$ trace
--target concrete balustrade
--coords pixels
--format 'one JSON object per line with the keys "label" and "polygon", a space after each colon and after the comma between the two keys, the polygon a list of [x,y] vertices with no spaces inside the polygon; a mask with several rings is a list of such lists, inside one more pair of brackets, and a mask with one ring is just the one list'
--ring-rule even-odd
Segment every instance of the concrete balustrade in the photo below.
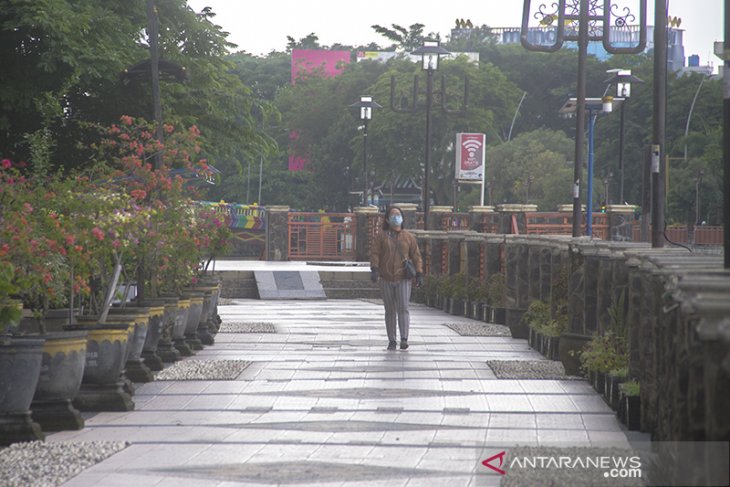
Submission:
{"label": "concrete balustrade", "polygon": [[507,307],[507,322],[514,336],[523,336],[528,328],[521,320],[522,312],[537,299],[550,303],[554,314],[557,305],[554,296],[567,283],[568,330],[560,337],[561,360],[570,361],[568,351],[576,352],[595,334],[602,334],[615,326],[614,317],[625,323],[629,345],[629,377],[640,381],[642,428],[658,440],[694,440],[727,439],[730,432],[730,419],[725,412],[730,409],[730,313],[730,271],[723,270],[721,256],[696,255],[680,248],[651,249],[648,244],[555,236],[486,235],[473,232],[429,232],[417,232],[420,246],[431,249],[432,269],[442,269],[448,274],[463,272],[469,276],[487,279],[492,273],[505,272]]}

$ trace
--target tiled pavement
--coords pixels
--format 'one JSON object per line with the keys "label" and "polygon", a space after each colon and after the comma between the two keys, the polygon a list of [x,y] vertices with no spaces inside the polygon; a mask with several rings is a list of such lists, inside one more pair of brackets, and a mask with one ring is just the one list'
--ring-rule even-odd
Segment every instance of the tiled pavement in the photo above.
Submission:
{"label": "tiled pavement", "polygon": [[583,380],[498,380],[485,362],[496,359],[538,360],[542,358],[523,341],[505,337],[463,337],[443,324],[470,321],[418,305],[411,307],[412,325],[409,351],[386,351],[382,305],[356,300],[302,301],[235,300],[235,304],[218,308],[224,321],[275,323],[277,334],[217,334],[216,344],[200,352],[192,360],[242,359],[254,362],[234,381],[157,381],[140,386],[135,393],[136,411],[124,413],[100,413],[88,419],[84,431],[51,434],[47,440],[126,440],[132,445],[67,482],[66,486],[224,486],[231,485],[458,486],[499,485],[500,476],[481,465],[481,460],[516,445],[627,445],[627,438],[609,408]]}

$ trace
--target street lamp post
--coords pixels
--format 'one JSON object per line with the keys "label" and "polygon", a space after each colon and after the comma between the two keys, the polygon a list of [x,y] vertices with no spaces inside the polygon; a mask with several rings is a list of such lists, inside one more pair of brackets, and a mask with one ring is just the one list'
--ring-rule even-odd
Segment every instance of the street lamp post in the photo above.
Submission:
{"label": "street lamp post", "polygon": [[451,54],[446,49],[440,46],[438,41],[425,41],[423,46],[412,52],[413,55],[421,55],[422,68],[426,73],[427,77],[426,94],[426,129],[425,157],[424,161],[425,167],[423,195],[424,209],[424,229],[428,229],[430,202],[430,172],[431,150],[431,120],[433,93],[433,73],[438,70],[440,56]]}
{"label": "street lamp post", "polygon": [[[582,173],[586,99],[586,87],[587,49],[589,41],[600,41],[607,52],[613,54],[637,54],[643,51],[646,45],[646,0],[639,0],[639,38],[637,43],[630,42],[628,47],[621,45],[620,36],[611,33],[621,34],[625,27],[636,18],[628,8],[620,9],[610,0],[557,0],[551,3],[549,7],[544,4],[539,5],[537,12],[532,11],[532,0],[524,0],[521,34],[521,44],[528,50],[543,52],[554,52],[561,49],[565,41],[578,42],[577,112],[573,188],[573,237],[580,236],[580,181]],[[555,35],[539,37],[554,40],[552,44],[532,41],[530,23],[531,19],[537,20],[542,30]]]}
{"label": "street lamp post", "polygon": [[[427,40],[422,47],[418,48],[410,54],[421,57],[421,65],[427,76],[426,97],[426,139],[425,150],[423,190],[422,194],[424,213],[424,229],[428,229],[428,225],[430,205],[430,173],[431,151],[431,120],[433,100],[433,74],[438,70],[440,57],[451,54],[436,41]],[[418,77],[414,79],[412,99],[409,107],[404,108],[395,103],[395,76],[391,76],[391,89],[390,106],[393,111],[401,113],[412,113],[416,111],[416,102],[418,95]],[[468,82],[465,77],[463,107],[459,110],[450,110],[446,108],[446,94],[443,79],[441,84],[440,103],[442,111],[449,113],[457,113],[464,114],[467,108],[468,96]]]}
{"label": "street lamp post", "polygon": [[625,110],[626,104],[631,95],[631,83],[644,83],[642,79],[632,75],[631,70],[616,69],[607,71],[615,75],[604,82],[610,86],[616,83],[616,96],[624,99],[626,102],[621,104],[620,116],[619,139],[619,154],[618,158],[619,178],[619,204],[624,204],[624,145],[625,123]]}
{"label": "street lamp post", "polygon": [[359,109],[359,117],[363,124],[363,171],[364,175],[363,206],[368,206],[369,202],[369,189],[367,164],[368,156],[368,123],[372,118],[373,110],[377,108],[382,108],[382,106],[373,101],[373,97],[365,95],[361,96],[359,101],[349,106]]}
{"label": "street lamp post", "polygon": [[[593,184],[594,160],[594,132],[596,119],[599,113],[611,113],[615,107],[623,103],[623,98],[615,98],[611,96],[605,96],[601,98],[585,98],[584,103],[585,111],[588,115],[588,153],[587,176],[586,213],[586,235],[592,238],[592,216],[593,206],[592,202]],[[579,113],[578,98],[571,98],[562,106],[559,112],[562,116],[571,117]],[[585,127],[579,127],[579,131],[583,131]],[[580,219],[580,213],[579,212],[578,222]]]}

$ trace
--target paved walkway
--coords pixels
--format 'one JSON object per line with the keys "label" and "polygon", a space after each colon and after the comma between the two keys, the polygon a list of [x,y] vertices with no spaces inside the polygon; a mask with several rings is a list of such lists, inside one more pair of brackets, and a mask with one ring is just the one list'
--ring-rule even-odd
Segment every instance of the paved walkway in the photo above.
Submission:
{"label": "paved walkway", "polygon": [[626,445],[627,438],[608,407],[583,380],[497,380],[486,360],[542,360],[524,341],[505,337],[463,337],[443,324],[472,322],[421,305],[412,306],[411,349],[386,352],[382,305],[359,300],[301,301],[236,300],[234,304],[218,308],[224,322],[270,322],[276,326],[277,334],[248,334],[218,333],[215,345],[198,353],[193,360],[245,359],[253,362],[235,381],[158,381],[140,386],[134,397],[137,409],[127,413],[100,413],[88,419],[84,431],[51,434],[47,440],[126,440],[132,445],[69,481],[66,486],[219,486],[245,485],[442,486],[499,485],[501,476],[480,464],[484,459],[514,445],[545,445],[565,441],[578,445],[606,444]]}

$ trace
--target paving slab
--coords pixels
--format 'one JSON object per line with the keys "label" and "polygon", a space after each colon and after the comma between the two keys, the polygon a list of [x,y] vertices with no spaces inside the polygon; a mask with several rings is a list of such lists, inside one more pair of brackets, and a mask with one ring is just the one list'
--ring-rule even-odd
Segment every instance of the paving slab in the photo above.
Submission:
{"label": "paving slab", "polygon": [[231,380],[167,380],[138,385],[135,396],[137,411],[89,415],[84,430],[49,434],[46,441],[124,440],[129,447],[79,474],[64,485],[75,487],[93,485],[216,486],[274,485],[381,486],[456,486],[499,485],[502,477],[480,463],[489,456],[517,446],[628,446],[627,436],[609,408],[585,381],[572,378],[499,379],[486,362],[493,360],[540,361],[543,357],[528,347],[525,341],[502,336],[461,336],[455,329],[474,327],[478,323],[417,304],[411,307],[411,347],[406,351],[387,351],[382,305],[364,300],[327,300],[321,301],[236,299],[218,309],[224,323],[272,323],[274,330],[249,328],[246,333],[218,333],[215,344],[185,360],[232,360],[252,363]]}

